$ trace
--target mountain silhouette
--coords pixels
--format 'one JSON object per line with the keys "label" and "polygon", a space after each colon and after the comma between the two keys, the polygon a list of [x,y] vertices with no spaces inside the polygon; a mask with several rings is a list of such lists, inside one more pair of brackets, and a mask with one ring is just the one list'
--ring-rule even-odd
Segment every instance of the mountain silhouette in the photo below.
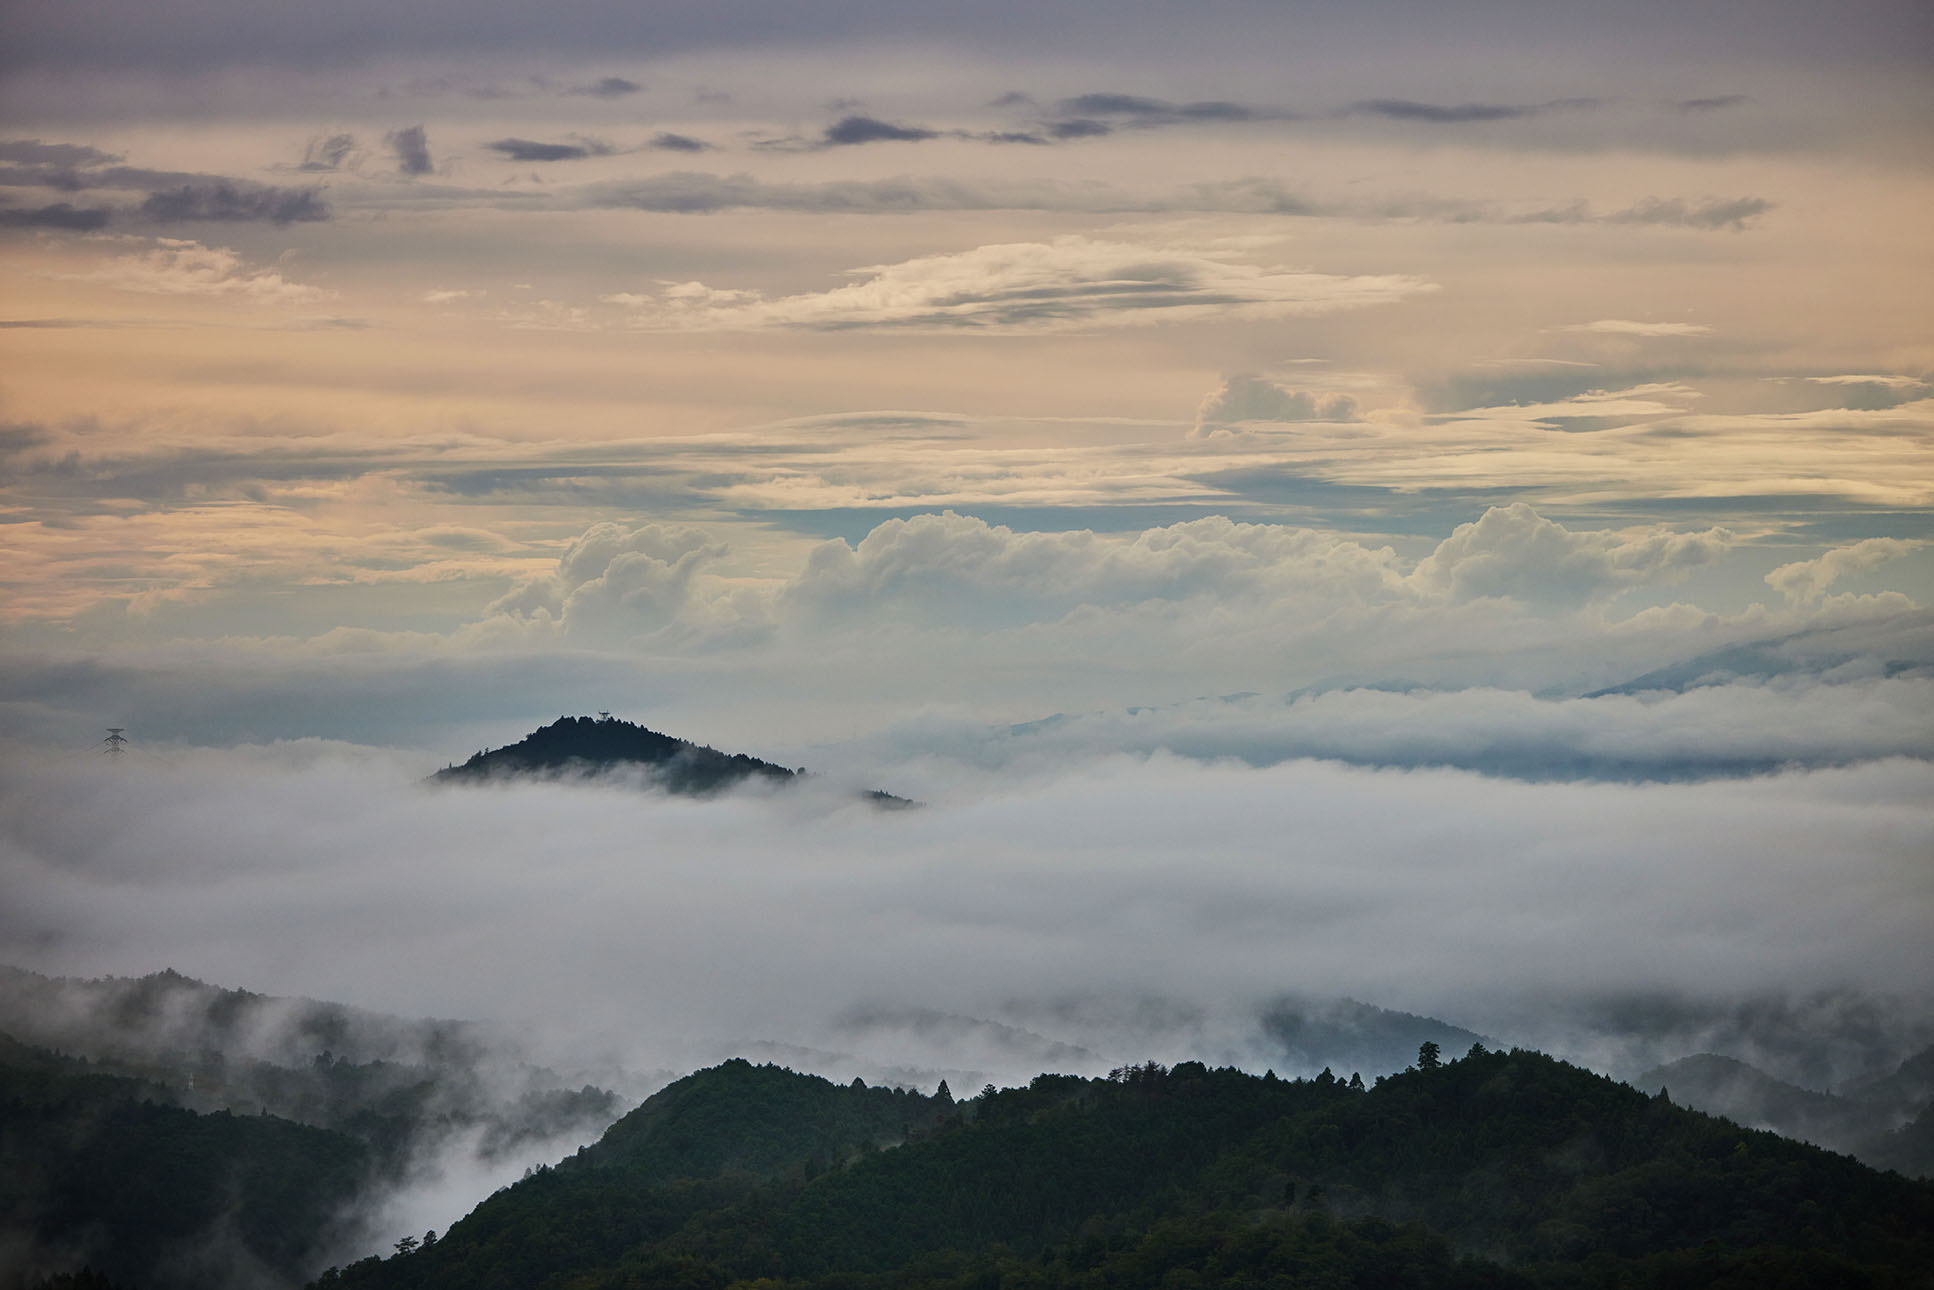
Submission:
{"label": "mountain silhouette", "polygon": [[[429,781],[438,784],[471,784],[509,780],[641,774],[649,785],[674,794],[705,797],[752,782],[779,786],[807,777],[804,769],[792,769],[742,753],[727,753],[601,713],[598,717],[562,717],[512,745],[476,753],[465,762],[439,770]],[[874,789],[861,795],[872,804],[885,808],[913,806],[913,801]]]}

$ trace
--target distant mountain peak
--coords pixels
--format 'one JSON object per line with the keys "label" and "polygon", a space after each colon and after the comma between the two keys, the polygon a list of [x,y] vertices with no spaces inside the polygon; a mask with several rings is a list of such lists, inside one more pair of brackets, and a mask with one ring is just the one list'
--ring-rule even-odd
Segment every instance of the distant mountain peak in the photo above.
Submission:
{"label": "distant mountain peak", "polygon": [[[563,716],[511,745],[478,752],[460,765],[447,766],[430,778],[436,784],[469,784],[524,779],[554,779],[568,776],[642,772],[652,786],[683,796],[709,796],[752,781],[780,785],[805,777],[807,773],[742,753],[727,753],[602,713],[595,716]],[[877,789],[862,795],[875,806],[889,809],[916,805],[908,800]]]}

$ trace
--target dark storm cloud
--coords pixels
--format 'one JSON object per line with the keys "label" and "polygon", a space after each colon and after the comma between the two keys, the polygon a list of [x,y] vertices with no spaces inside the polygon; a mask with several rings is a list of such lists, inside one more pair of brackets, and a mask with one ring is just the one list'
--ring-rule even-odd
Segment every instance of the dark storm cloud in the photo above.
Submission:
{"label": "dark storm cloud", "polygon": [[304,159],[297,169],[307,172],[337,171],[353,150],[356,142],[353,134],[339,133],[312,140],[306,147]]}
{"label": "dark storm cloud", "polygon": [[430,173],[434,168],[429,150],[425,129],[421,124],[391,131],[385,138],[395,155],[400,169],[407,175],[421,175]]}
{"label": "dark storm cloud", "polygon": [[616,98],[623,97],[641,92],[644,87],[638,83],[618,76],[607,76],[592,84],[572,87],[563,92],[568,95],[573,96],[605,98]]}
{"label": "dark storm cloud", "polygon": [[112,210],[102,207],[78,208],[65,201],[37,208],[23,209],[0,209],[0,226],[20,228],[48,228],[72,231],[94,231],[105,227],[113,216]]}
{"label": "dark storm cloud", "polygon": [[651,140],[650,147],[660,150],[694,153],[711,150],[713,145],[693,137],[672,132],[661,132]]}
{"label": "dark storm cloud", "polygon": [[502,154],[517,162],[544,163],[588,158],[592,156],[609,155],[612,150],[609,145],[596,141],[586,141],[578,143],[550,143],[512,137],[485,143],[485,147]]}
{"label": "dark storm cloud", "polygon": [[152,192],[138,210],[142,218],[159,223],[203,221],[267,221],[278,225],[329,219],[330,209],[315,187],[297,189],[250,185],[221,180],[211,180]]}

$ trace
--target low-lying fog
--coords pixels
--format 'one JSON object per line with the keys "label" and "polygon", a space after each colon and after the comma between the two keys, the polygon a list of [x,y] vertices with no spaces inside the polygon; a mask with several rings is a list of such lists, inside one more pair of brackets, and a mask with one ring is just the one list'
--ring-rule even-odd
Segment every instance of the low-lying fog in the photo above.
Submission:
{"label": "low-lying fog", "polygon": [[[578,1064],[678,1070],[752,1042],[797,1047],[801,1064],[981,1070],[1021,1079],[1049,1060],[1097,1065],[1144,1056],[1256,1062],[1255,1009],[1280,995],[1341,996],[1442,1018],[1505,1042],[1533,1043],[1614,1071],[1685,1054],[1716,1033],[1737,1053],[1819,1079],[1842,1079],[1922,1038],[1927,1023],[1934,765],[1908,760],[1701,784],[1530,784],[1441,770],[1369,770],[1301,760],[1261,769],[1154,757],[1100,756],[1045,772],[921,774],[924,810],[876,812],[827,785],[702,801],[581,784],[428,791],[410,763],[353,750],[290,746],[12,768],[0,805],[0,955],[46,973],[139,975],[166,967],[227,987],[340,1001],[403,1015],[477,1018],[530,1027],[543,1053]],[[983,1028],[909,1023],[933,1011],[1000,1022],[1042,1038]],[[1832,1041],[1794,1070],[1805,1037]]]}

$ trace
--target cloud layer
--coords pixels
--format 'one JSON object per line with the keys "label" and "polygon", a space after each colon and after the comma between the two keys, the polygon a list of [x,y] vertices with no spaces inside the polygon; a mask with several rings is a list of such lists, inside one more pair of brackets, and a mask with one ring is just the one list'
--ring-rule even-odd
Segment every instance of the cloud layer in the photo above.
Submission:
{"label": "cloud layer", "polygon": [[[699,803],[565,786],[435,793],[411,788],[395,771],[290,748],[121,768],[15,769],[0,807],[0,861],[11,896],[0,926],[6,956],[46,970],[143,971],[166,963],[195,976],[402,1012],[548,1024],[552,1041],[621,1054],[634,1069],[677,1068],[695,1053],[752,1038],[838,1051],[837,1022],[855,1009],[925,1008],[987,1018],[1053,1015],[1088,1045],[1166,1042],[1157,1058],[1212,1040],[1200,1026],[1161,1034],[1104,1024],[1109,1009],[1139,998],[1232,1018],[1273,995],[1338,993],[1443,1016],[1511,1041],[1513,1025],[1547,1028],[1571,1005],[1663,991],[1701,1002],[1846,990],[1925,1006],[1925,855],[1934,842],[1927,766],[1902,763],[1713,787],[1524,786],[1447,773],[1357,771],[1307,762],[1261,771],[1152,759],[1077,760],[1049,773],[957,784],[925,810],[884,815],[811,794]],[[1102,1062],[1138,1055],[1104,1046]]]}

